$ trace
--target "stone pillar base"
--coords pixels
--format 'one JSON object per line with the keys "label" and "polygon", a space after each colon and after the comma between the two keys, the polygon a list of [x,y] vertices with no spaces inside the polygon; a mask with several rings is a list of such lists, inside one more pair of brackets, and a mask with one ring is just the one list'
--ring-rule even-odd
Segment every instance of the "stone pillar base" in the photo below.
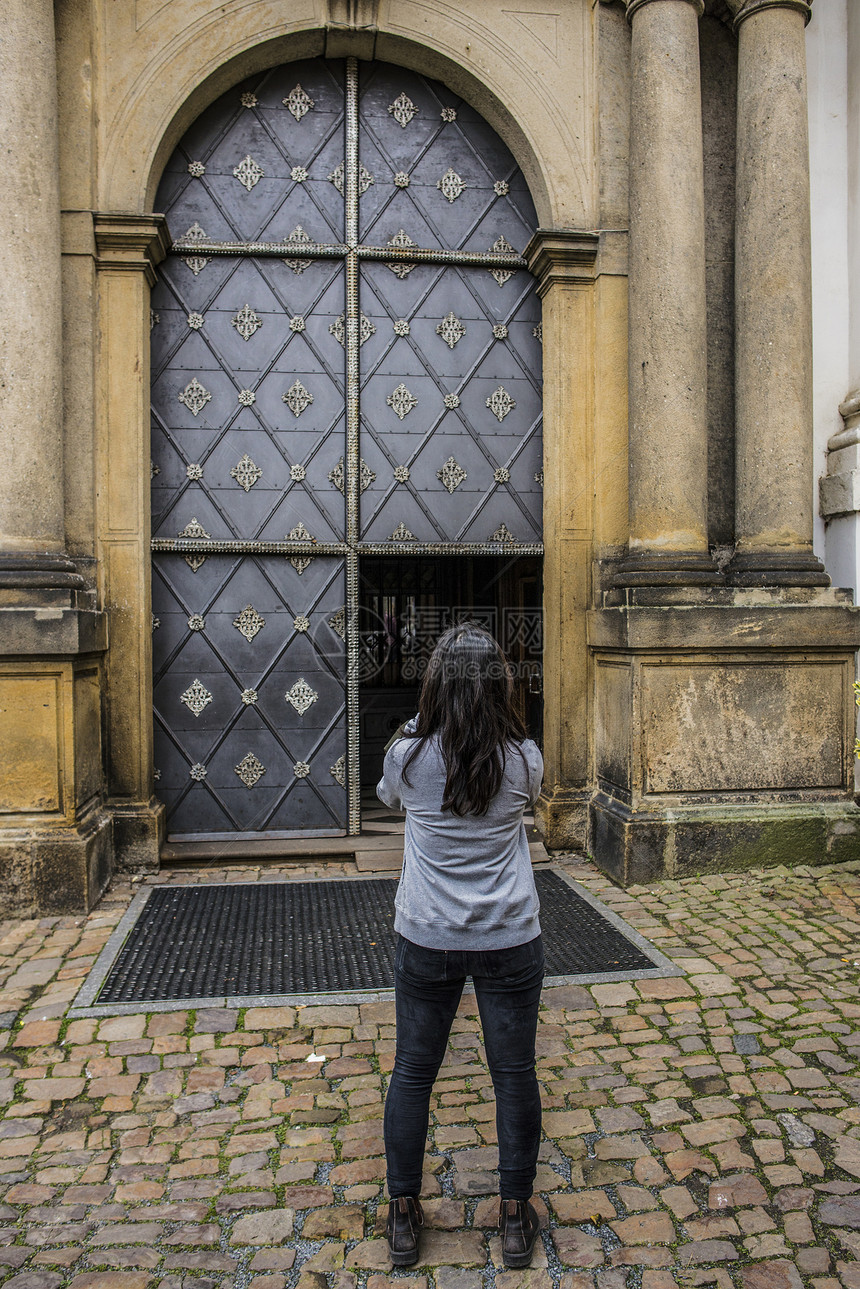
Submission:
{"label": "stone pillar base", "polygon": [[4,829],[0,834],[0,904],[5,914],[26,917],[86,912],[92,909],[107,887],[111,874],[111,818],[104,810],[98,809],[68,828]]}
{"label": "stone pillar base", "polygon": [[731,585],[743,587],[788,586],[829,586],[830,579],[821,561],[811,552],[796,551],[758,551],[736,552],[726,571],[726,579]]}
{"label": "stone pillar base", "polygon": [[817,865],[860,859],[860,810],[852,803],[811,803],[807,805],[715,806],[677,810],[636,810],[601,792],[594,797],[589,814],[589,850],[601,869],[624,887],[659,880],[787,865]]}
{"label": "stone pillar base", "polygon": [[623,559],[614,577],[614,585],[618,587],[712,585],[723,583],[723,576],[707,552],[684,552],[638,553],[633,552]]}
{"label": "stone pillar base", "polygon": [[535,822],[546,847],[553,850],[586,850],[590,791],[585,789],[568,789],[557,787],[541,793],[535,808]]}
{"label": "stone pillar base", "polygon": [[102,659],[107,643],[107,615],[88,607],[89,596],[69,587],[5,588],[0,578],[0,881],[0,909],[21,914],[87,912],[103,893],[111,872],[111,821],[103,802],[104,777],[101,738]]}
{"label": "stone pillar base", "polygon": [[589,613],[589,643],[594,661],[595,687],[594,716],[596,791],[589,813],[589,850],[598,865],[622,883],[777,864],[822,863],[860,856],[860,813],[854,804],[854,653],[860,640],[860,617],[847,592],[813,587],[740,589],[724,588],[674,590],[629,589],[624,603]]}
{"label": "stone pillar base", "polygon": [[112,802],[111,807],[113,826],[113,843],[115,867],[120,872],[154,872],[158,871],[160,850],[165,838],[165,806],[154,797],[148,802],[124,803]]}

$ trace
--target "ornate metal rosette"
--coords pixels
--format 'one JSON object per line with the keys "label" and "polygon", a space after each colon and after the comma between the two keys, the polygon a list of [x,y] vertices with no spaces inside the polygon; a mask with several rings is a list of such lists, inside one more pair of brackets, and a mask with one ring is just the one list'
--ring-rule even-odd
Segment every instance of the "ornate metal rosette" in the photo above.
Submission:
{"label": "ornate metal rosette", "polygon": [[196,782],[201,782],[205,780],[207,776],[207,771],[205,766],[201,763],[195,763],[190,767],[189,772],[190,778]]}
{"label": "ornate metal rosette", "polygon": [[247,688],[242,691],[240,696],[242,704],[248,706],[255,705],[258,700],[258,694],[256,689],[252,688]]}
{"label": "ornate metal rosette", "polygon": [[[286,266],[297,275],[299,275],[312,266],[313,261],[309,259],[289,257],[285,259]],[[288,235],[287,242],[299,246],[311,243],[311,239],[300,224]]]}
{"label": "ornate metal rosette", "polygon": [[[313,556],[298,554],[288,556],[291,565],[299,575],[303,574],[313,561]],[[295,541],[315,541],[313,537],[302,521],[297,524],[289,533],[288,538]]]}
{"label": "ornate metal rosette", "polygon": [[294,619],[293,627],[299,633],[305,633],[309,630],[310,624],[310,620],[305,615],[299,614]]}
{"label": "ornate metal rosette", "polygon": [[189,175],[195,178],[202,178],[206,172],[206,168],[204,164],[198,160],[189,161],[187,168]]}
{"label": "ornate metal rosette", "polygon": [[252,642],[261,629],[265,626],[265,619],[254,609],[252,605],[248,604],[233,621],[233,625],[248,642]]}
{"label": "ornate metal rosette", "polygon": [[416,114],[418,110],[415,105],[405,92],[401,92],[395,100],[388,107],[388,111],[401,126],[405,128]]}
{"label": "ornate metal rosette", "polygon": [[263,169],[250,155],[246,155],[243,159],[233,170],[233,175],[249,193],[264,175]]}
{"label": "ornate metal rosette", "polygon": [[466,185],[459,175],[450,167],[437,182],[436,186],[443,194],[449,203],[453,203],[462,193],[466,189]]}
{"label": "ornate metal rosette", "polygon": [[[359,343],[362,347],[376,331],[376,325],[362,312],[359,319]],[[340,314],[329,326],[329,331],[341,346],[345,346],[345,314]]]}
{"label": "ornate metal rosette", "polygon": [[198,312],[190,312],[187,317],[187,321],[188,325],[191,330],[200,330],[204,324],[204,315]]}
{"label": "ornate metal rosette", "polygon": [[394,478],[397,483],[405,483],[409,480],[410,474],[409,467],[402,465],[395,467],[393,474]]}
{"label": "ornate metal rosette", "polygon": [[203,631],[205,628],[205,618],[199,614],[194,614],[188,617],[188,626],[191,631]]}
{"label": "ornate metal rosette", "polygon": [[203,408],[212,399],[212,394],[198,381],[197,377],[193,377],[186,387],[177,396],[179,401],[185,405],[195,418]]}
{"label": "ornate metal rosette", "polygon": [[259,780],[266,772],[266,768],[262,763],[250,750],[234,769],[236,773],[246,788],[250,789],[254,787]]}
{"label": "ornate metal rosette", "polygon": [[310,773],[310,766],[308,763],[301,761],[297,761],[294,765],[293,770],[294,776],[298,779],[306,778]]}
{"label": "ornate metal rosette", "polygon": [[418,399],[409,391],[405,384],[400,383],[386,399],[387,404],[392,408],[400,420],[404,419],[418,403]]}
{"label": "ornate metal rosette", "polygon": [[467,473],[456,461],[451,455],[437,472],[437,477],[451,495],[467,478]]}
{"label": "ornate metal rosette", "polygon": [[244,341],[249,341],[259,328],[263,325],[262,321],[247,302],[230,321]]}
{"label": "ornate metal rosette", "polygon": [[404,319],[399,319],[394,321],[393,326],[393,331],[395,335],[402,338],[408,336],[410,333],[410,324]]}
{"label": "ornate metal rosette", "polygon": [[501,423],[510,412],[516,408],[516,403],[503,386],[499,386],[486,401],[486,405],[497,419]]}
{"label": "ornate metal rosette", "polygon": [[243,489],[247,493],[262,476],[263,472],[246,453],[230,471],[231,475]]}
{"label": "ornate metal rosette", "polygon": [[[508,254],[515,253],[513,247],[503,235],[500,235],[490,248],[491,252],[498,254]],[[513,275],[511,270],[503,268],[491,268],[490,273],[501,288]]]}
{"label": "ornate metal rosette", "polygon": [[[415,247],[415,243],[406,233],[402,227],[388,242],[389,247],[397,249]],[[399,261],[388,263],[389,269],[398,277],[402,279],[406,277],[413,271],[415,264],[411,262]]]}
{"label": "ornate metal rosette", "polygon": [[[363,164],[359,164],[357,189],[359,196],[363,195],[375,181],[374,177]],[[344,194],[344,178],[345,170],[344,163],[340,163],[327,177],[342,195]]]}
{"label": "ornate metal rosette", "polygon": [[213,702],[213,696],[196,677],[194,681],[180,697],[180,701],[187,706],[193,715],[197,718],[209,703]]}
{"label": "ornate metal rosette", "polygon": [[436,327],[436,333],[452,351],[456,345],[466,333],[466,327],[453,312],[449,312]]}
{"label": "ornate metal rosette", "polygon": [[177,534],[181,538],[209,539],[210,535],[199,522],[196,517],[192,517],[188,524]]}
{"label": "ornate metal rosette", "polygon": [[198,463],[191,463],[186,468],[186,475],[189,480],[193,482],[200,481],[203,477],[203,467]]}
{"label": "ornate metal rosette", "polygon": [[284,695],[286,702],[294,707],[299,716],[304,716],[305,712],[318,700],[319,695],[308,683],[304,678],[300,678]]}
{"label": "ornate metal rosette", "polygon": [[298,83],[282,101],[297,121],[301,121],[304,116],[315,106],[315,102]]}
{"label": "ornate metal rosette", "polygon": [[345,758],[342,754],[331,767],[329,772],[342,789],[346,786],[346,762]]}
{"label": "ornate metal rosette", "polygon": [[344,642],[346,638],[346,624],[345,607],[340,607],[328,620],[328,625]]}
{"label": "ornate metal rosette", "polygon": [[282,397],[282,401],[286,403],[297,419],[314,401],[313,395],[305,387],[300,380],[296,379],[292,386]]}
{"label": "ornate metal rosette", "polygon": [[[183,257],[183,261],[193,274],[197,277],[209,261],[209,257],[194,254]],[[196,222],[183,234],[183,241],[191,244],[207,240],[207,236],[200,224]]]}
{"label": "ornate metal rosette", "polygon": [[395,542],[405,542],[403,541],[413,542],[416,540],[414,536],[402,521],[401,521],[391,535],[388,541]]}

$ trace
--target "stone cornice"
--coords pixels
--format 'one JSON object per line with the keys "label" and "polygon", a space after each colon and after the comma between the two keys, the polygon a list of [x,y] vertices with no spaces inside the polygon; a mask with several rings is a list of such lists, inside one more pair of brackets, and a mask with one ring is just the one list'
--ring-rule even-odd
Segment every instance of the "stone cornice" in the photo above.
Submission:
{"label": "stone cornice", "polygon": [[[631,22],[635,13],[646,5],[656,3],[662,2],[662,0],[626,0],[626,11],[628,22]],[[704,0],[687,0],[696,11],[698,17],[701,17],[704,12]]]}
{"label": "stone cornice", "polygon": [[98,266],[100,270],[139,271],[144,273],[151,287],[156,281],[155,267],[165,258],[171,243],[165,216],[160,214],[143,214],[112,212],[96,212],[93,217]]}
{"label": "stone cornice", "polygon": [[811,7],[813,0],[727,0],[727,4],[733,15],[733,24],[735,31],[748,18],[767,9],[786,9],[800,12],[803,16],[806,24],[811,19]]}
{"label": "stone cornice", "polygon": [[529,268],[536,278],[538,295],[543,297],[553,285],[592,283],[595,275],[595,263],[599,246],[599,235],[593,232],[564,229],[538,229],[532,237],[523,253]]}

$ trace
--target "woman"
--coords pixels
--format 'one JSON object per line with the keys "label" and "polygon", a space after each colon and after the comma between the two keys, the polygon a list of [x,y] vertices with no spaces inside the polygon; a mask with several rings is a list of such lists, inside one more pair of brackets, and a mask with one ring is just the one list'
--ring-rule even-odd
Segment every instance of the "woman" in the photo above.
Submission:
{"label": "woman", "polygon": [[404,863],[395,903],[396,1056],[385,1105],[384,1129],[390,1204],[386,1231],[393,1265],[410,1266],[419,1260],[418,1239],[423,1217],[419,1198],[431,1093],[467,975],[473,978],[497,1107],[503,1253],[506,1267],[528,1267],[538,1232],[538,1217],[530,1203],[541,1131],[541,1107],[535,1068],[535,1038],[544,962],[535,887],[523,819],[524,810],[536,802],[544,769],[540,752],[527,736],[512,701],[512,677],[503,653],[490,634],[474,624],[462,624],[443,633],[430,659],[419,698],[419,712],[387,752],[377,796],[389,807],[406,811]]}

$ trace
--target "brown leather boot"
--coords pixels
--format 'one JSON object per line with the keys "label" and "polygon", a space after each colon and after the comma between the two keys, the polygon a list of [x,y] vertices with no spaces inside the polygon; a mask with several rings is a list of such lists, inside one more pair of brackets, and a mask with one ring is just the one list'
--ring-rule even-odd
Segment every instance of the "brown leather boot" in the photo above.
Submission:
{"label": "brown leather boot", "polygon": [[419,1201],[416,1197],[400,1196],[390,1201],[386,1229],[390,1259],[394,1266],[412,1266],[418,1261],[419,1253],[418,1233],[424,1222],[424,1215]]}
{"label": "brown leather boot", "polygon": [[506,1200],[502,1199],[500,1203],[499,1223],[502,1239],[504,1265],[509,1268],[523,1268],[530,1265],[539,1229],[539,1218],[530,1202],[522,1200]]}

